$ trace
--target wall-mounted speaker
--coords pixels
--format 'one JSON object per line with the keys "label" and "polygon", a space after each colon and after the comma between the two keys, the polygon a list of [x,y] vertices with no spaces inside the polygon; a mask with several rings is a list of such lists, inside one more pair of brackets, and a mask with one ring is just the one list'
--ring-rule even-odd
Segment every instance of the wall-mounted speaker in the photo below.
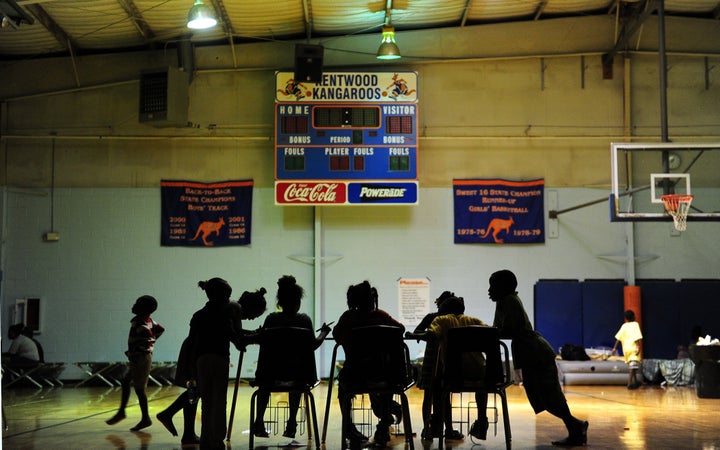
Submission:
{"label": "wall-mounted speaker", "polygon": [[323,65],[323,56],[324,50],[321,45],[301,44],[296,44],[295,51],[294,80],[302,82],[321,82]]}
{"label": "wall-mounted speaker", "polygon": [[176,68],[168,68],[163,70],[153,71],[145,71],[141,73],[140,83],[139,122],[158,127],[186,127],[188,123],[189,89],[189,75],[186,71]]}

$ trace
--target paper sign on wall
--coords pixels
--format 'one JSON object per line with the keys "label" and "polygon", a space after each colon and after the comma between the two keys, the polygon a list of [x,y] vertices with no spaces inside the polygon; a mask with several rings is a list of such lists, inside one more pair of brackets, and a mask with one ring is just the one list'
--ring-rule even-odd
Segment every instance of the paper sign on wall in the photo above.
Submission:
{"label": "paper sign on wall", "polygon": [[399,278],[398,283],[399,321],[407,327],[415,327],[429,311],[430,300],[430,280],[427,278],[419,278],[415,279],[405,278]]}

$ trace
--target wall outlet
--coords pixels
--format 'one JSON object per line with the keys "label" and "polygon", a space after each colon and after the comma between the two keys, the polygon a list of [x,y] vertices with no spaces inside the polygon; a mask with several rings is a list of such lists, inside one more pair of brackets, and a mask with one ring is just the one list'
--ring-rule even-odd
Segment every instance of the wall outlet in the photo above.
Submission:
{"label": "wall outlet", "polygon": [[60,237],[58,232],[48,232],[43,235],[43,240],[46,242],[52,242],[59,241]]}

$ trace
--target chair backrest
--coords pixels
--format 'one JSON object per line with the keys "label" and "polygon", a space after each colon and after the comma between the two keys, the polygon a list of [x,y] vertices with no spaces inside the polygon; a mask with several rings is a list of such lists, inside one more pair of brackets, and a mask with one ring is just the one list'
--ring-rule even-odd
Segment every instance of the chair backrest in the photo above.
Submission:
{"label": "chair backrest", "polygon": [[39,357],[39,362],[44,363],[45,363],[44,354],[44,350],[42,346],[39,341],[38,342],[35,338],[31,338],[32,340],[35,344],[37,348]]}
{"label": "chair backrest", "polygon": [[[461,389],[463,385],[480,385],[489,390],[508,384],[510,375],[507,347],[500,339],[499,330],[493,327],[473,325],[448,329],[445,351],[443,381],[448,386]],[[477,377],[477,370],[473,367],[467,367],[471,362],[476,361],[478,354],[482,354],[485,360],[484,380]]]}
{"label": "chair backrest", "polygon": [[345,361],[339,379],[342,384],[347,382],[357,385],[377,386],[382,385],[390,389],[405,389],[414,383],[412,369],[409,358],[409,352],[403,338],[403,330],[399,327],[383,325],[374,325],[372,326],[360,327],[352,329],[347,342],[343,344],[345,355]]}
{"label": "chair backrest", "polygon": [[259,386],[275,384],[279,382],[292,382],[301,384],[312,385],[318,381],[314,353],[315,347],[315,336],[312,329],[293,327],[264,328],[258,336],[259,354],[254,385]]}

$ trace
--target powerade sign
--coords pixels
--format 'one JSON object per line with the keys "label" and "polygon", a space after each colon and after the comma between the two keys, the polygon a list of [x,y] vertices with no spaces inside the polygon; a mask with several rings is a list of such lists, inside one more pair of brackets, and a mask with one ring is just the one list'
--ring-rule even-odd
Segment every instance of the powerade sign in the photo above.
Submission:
{"label": "powerade sign", "polygon": [[359,203],[362,204],[395,204],[399,203],[406,204],[417,204],[418,200],[418,186],[416,182],[412,183],[370,183],[354,182],[348,184],[348,203],[355,204]]}

